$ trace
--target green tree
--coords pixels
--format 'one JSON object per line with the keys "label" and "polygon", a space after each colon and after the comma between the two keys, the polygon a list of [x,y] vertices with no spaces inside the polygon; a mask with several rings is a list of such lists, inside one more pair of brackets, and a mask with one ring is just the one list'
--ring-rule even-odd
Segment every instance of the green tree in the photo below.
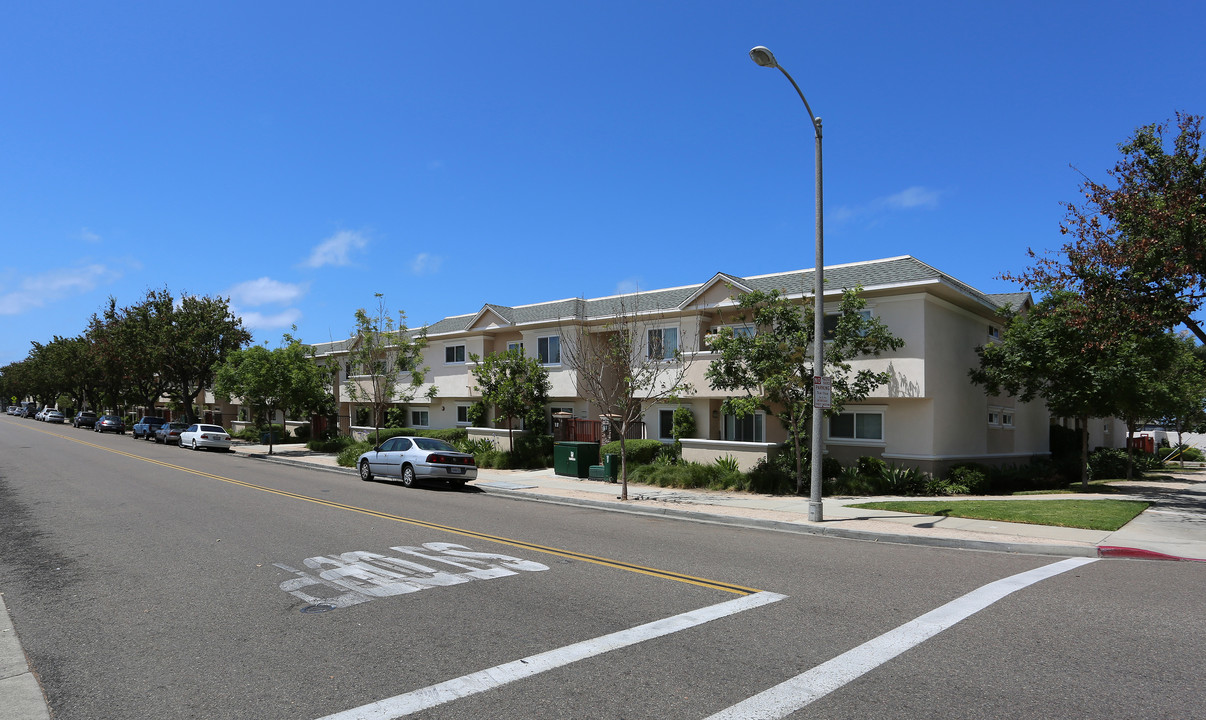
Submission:
{"label": "green tree", "polygon": [[[991,394],[1011,394],[1023,402],[1043,399],[1054,416],[1074,419],[1084,429],[1089,418],[1119,416],[1132,425],[1140,419],[1159,415],[1151,400],[1165,370],[1159,358],[1170,348],[1161,335],[1121,335],[1083,323],[1083,298],[1069,291],[1054,291],[1024,314],[1002,313],[1003,329],[1000,340],[978,349],[979,366],[968,371],[972,381]],[[1082,432],[1081,463],[1081,487],[1088,487],[1088,437]]]}
{"label": "green tree", "polygon": [[[425,330],[411,331],[407,326],[405,312],[399,311],[396,320],[386,306],[383,294],[374,293],[379,303],[372,314],[362,308],[355,311],[356,329],[348,359],[352,372],[346,381],[347,394],[353,401],[369,404],[372,409],[372,421],[376,435],[376,442],[380,442],[379,431],[387,409],[391,404],[411,402],[422,383],[429,368],[422,366],[422,351],[427,343]],[[428,396],[435,398],[438,389],[432,385]]]}
{"label": "green tree", "polygon": [[[160,308],[161,317],[171,318],[169,322],[161,326],[163,347],[166,351],[160,371],[166,393],[183,406],[188,421],[193,422],[196,418],[193,402],[202,390],[213,386],[217,370],[229,355],[247,345],[251,339],[250,333],[243,328],[241,320],[230,311],[228,298],[185,295],[174,305],[170,315]],[[171,294],[165,289],[159,297],[160,303],[171,300]]]}
{"label": "green tree", "polygon": [[1166,141],[1167,123],[1138,127],[1133,136],[1119,146],[1123,157],[1108,174],[1112,182],[1100,183],[1086,178],[1082,186],[1083,203],[1065,203],[1067,214],[1060,231],[1072,238],[1057,254],[1041,256],[1030,251],[1037,264],[1025,273],[1005,276],[1028,287],[1074,291],[1085,298],[1077,311],[1081,322],[1122,334],[1149,334],[1184,324],[1204,344],[1206,334],[1196,316],[1206,301],[1206,161],[1201,152],[1201,116],[1177,113],[1178,131],[1170,149]]}
{"label": "green tree", "polygon": [[[1156,417],[1165,428],[1172,428],[1177,432],[1178,446],[1183,446],[1183,434],[1187,432],[1197,433],[1206,432],[1206,357],[1206,346],[1196,345],[1190,338],[1178,338],[1176,349],[1170,358],[1158,392],[1163,396],[1160,403],[1163,412]],[[1180,460],[1183,468],[1184,457]]]}
{"label": "green tree", "polygon": [[[231,352],[215,374],[214,392],[228,398],[237,397],[250,406],[256,419],[266,417],[270,427],[279,410],[290,414],[303,415],[321,411],[331,400],[326,385],[327,376],[313,360],[313,350],[286,333],[280,347],[271,350],[259,345]],[[269,432],[269,454],[273,454],[273,437]]]}
{"label": "green tree", "polygon": [[495,407],[496,417],[506,419],[508,428],[509,446],[514,451],[513,430],[516,418],[532,418],[536,409],[543,418],[544,408],[547,404],[551,385],[548,373],[536,357],[526,357],[520,349],[511,349],[505,352],[492,354],[483,359],[473,353],[469,356],[473,364],[471,372],[476,382],[483,401]]}
{"label": "green tree", "polygon": [[[714,390],[744,392],[724,400],[723,412],[743,418],[760,409],[779,418],[789,436],[795,456],[797,492],[803,492],[804,472],[801,448],[810,432],[812,409],[813,373],[814,304],[809,298],[798,304],[779,290],[750,292],[738,297],[738,321],[751,324],[755,332],[738,334],[727,326],[710,339],[711,349],[720,356],[710,364],[706,376]],[[847,403],[860,401],[889,380],[889,374],[864,368],[855,370],[850,361],[901,348],[905,342],[891,333],[883,322],[865,313],[866,301],[861,297],[862,287],[845,289],[837,312],[827,326],[824,374],[832,379],[833,404],[829,416],[839,414]]]}

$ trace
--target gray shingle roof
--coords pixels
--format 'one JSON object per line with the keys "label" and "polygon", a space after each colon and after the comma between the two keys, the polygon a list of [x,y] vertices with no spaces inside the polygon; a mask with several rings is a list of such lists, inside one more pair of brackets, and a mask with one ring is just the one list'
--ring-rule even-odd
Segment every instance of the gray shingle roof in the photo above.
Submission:
{"label": "gray shingle roof", "polygon": [[[482,308],[491,310],[513,325],[527,325],[579,318],[586,319],[603,318],[625,312],[662,312],[679,310],[684,302],[699,292],[710,281],[734,282],[758,291],[780,290],[790,295],[810,296],[813,283],[813,269],[742,278],[731,274],[719,273],[704,283],[688,286],[591,299],[573,298],[515,307],[485,303]],[[1012,300],[1017,296],[1029,296],[1024,293],[989,296],[909,255],[892,258],[840,265],[828,266],[825,271],[827,294],[860,285],[866,290],[938,283],[946,286],[989,308],[995,309],[1005,303],[1001,298]],[[476,313],[447,317],[425,327],[429,336],[465,332],[482,311]]]}

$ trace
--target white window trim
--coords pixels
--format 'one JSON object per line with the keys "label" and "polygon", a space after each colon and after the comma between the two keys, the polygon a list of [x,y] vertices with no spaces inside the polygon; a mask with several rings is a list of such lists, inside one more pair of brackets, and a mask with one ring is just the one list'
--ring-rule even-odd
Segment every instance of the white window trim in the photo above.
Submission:
{"label": "white window trim", "polygon": [[[422,409],[412,409],[409,411],[411,414],[411,421],[410,425],[415,428],[430,428],[430,409],[426,408]],[[420,412],[427,414],[427,423],[419,424],[414,422],[414,414]]]}
{"label": "white window trim", "polygon": [[[826,444],[850,446],[875,447],[886,447],[888,431],[886,419],[886,406],[875,406],[858,405],[844,407],[843,414],[879,414],[881,418],[881,429],[884,437],[877,439],[872,439],[837,437],[831,435],[830,419],[826,419],[825,425],[826,437]],[[857,417],[855,421],[857,428]]]}
{"label": "white window trim", "polygon": [[745,417],[756,416],[761,416],[762,420],[761,424],[763,440],[737,440],[727,437],[727,418],[731,415],[736,418],[735,414],[727,413],[721,415],[721,431],[724,436],[723,440],[727,442],[756,443],[764,443],[767,433],[766,413],[763,411],[755,411],[755,412],[741,418],[743,421]]}
{"label": "white window trim", "polygon": [[[461,365],[465,364],[468,358],[467,348],[465,343],[450,343],[444,345],[445,356],[444,359],[444,365]],[[463,359],[459,360],[448,360],[448,350],[458,348],[458,347],[462,349],[462,353]]]}
{"label": "white window trim", "polygon": [[[559,334],[540,336],[536,338],[537,346],[537,359],[540,360],[542,366],[549,367],[557,367],[561,365],[561,335]],[[558,342],[558,360],[555,362],[546,362],[540,359],[540,341],[550,339],[553,338],[557,338]]]}
{"label": "white window trim", "polygon": [[[677,362],[673,355],[676,353],[681,355],[682,351],[682,331],[678,324],[664,324],[647,327],[644,342],[645,340],[644,356],[646,360],[656,362]],[[671,357],[653,357],[651,354],[652,350],[652,346],[650,342],[650,335],[656,331],[662,332],[663,342],[665,337],[664,330],[673,329],[676,335],[675,346],[674,352]]]}
{"label": "white window trim", "polygon": [[[877,316],[874,311],[873,307],[868,306],[856,312],[860,314],[865,314],[866,318],[869,320],[876,318]],[[837,317],[842,314],[839,307],[836,311],[832,312],[826,310],[824,316],[826,318],[833,317]],[[823,341],[827,343],[833,342],[833,340],[827,338]]]}
{"label": "white window trim", "polygon": [[1014,428],[1014,418],[1015,412],[1014,408],[999,406],[988,406],[988,412],[989,416],[987,425],[991,428],[997,428],[1010,429]]}
{"label": "white window trim", "polygon": [[[468,404],[457,404],[456,407],[457,419],[455,424],[458,426],[467,426],[472,425],[468,419],[468,412],[472,405]],[[460,419],[460,411],[463,407],[466,412],[466,420],[462,421]]]}
{"label": "white window trim", "polygon": [[519,350],[522,355],[525,352],[524,343],[521,339],[521,341],[508,341],[505,349],[509,352],[512,350]]}

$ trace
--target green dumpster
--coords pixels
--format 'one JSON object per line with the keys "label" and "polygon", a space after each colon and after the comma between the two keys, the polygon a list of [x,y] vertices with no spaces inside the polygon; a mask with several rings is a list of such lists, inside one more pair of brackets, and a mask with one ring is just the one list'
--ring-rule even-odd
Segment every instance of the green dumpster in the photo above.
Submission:
{"label": "green dumpster", "polygon": [[598,465],[600,444],[588,442],[559,442],[554,444],[554,466],[555,474],[580,478],[588,478],[590,465]]}
{"label": "green dumpster", "polygon": [[604,476],[612,481],[616,481],[619,477],[621,462],[620,454],[611,453],[607,453],[603,459]]}

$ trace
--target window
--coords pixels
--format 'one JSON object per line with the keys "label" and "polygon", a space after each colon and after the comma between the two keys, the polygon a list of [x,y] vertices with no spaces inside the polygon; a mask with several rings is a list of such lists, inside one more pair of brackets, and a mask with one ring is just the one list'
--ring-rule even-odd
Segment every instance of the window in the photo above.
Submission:
{"label": "window", "polygon": [[458,405],[456,409],[457,415],[456,422],[459,424],[470,424],[469,415],[470,405]]}
{"label": "window", "polygon": [[1006,427],[1013,427],[1013,416],[1012,412],[1008,410],[1004,410],[1002,413],[1002,425]]}
{"label": "window", "polygon": [[649,359],[668,360],[674,359],[678,350],[678,328],[657,328],[648,330],[648,338],[647,355]]}
{"label": "window", "polygon": [[350,377],[352,374],[352,366],[350,362],[344,362],[344,373],[345,377]]}
{"label": "window", "polygon": [[660,409],[658,415],[658,439],[664,441],[671,441],[674,439],[673,432],[673,421],[674,409]]}
{"label": "window", "polygon": [[[841,315],[837,313],[826,314],[823,321],[824,335],[825,339],[831,339],[836,331],[839,319]],[[866,321],[872,319],[872,311],[865,309],[856,312]]]}
{"label": "window", "polygon": [[426,410],[411,410],[411,425],[414,427],[427,427],[429,424],[429,412]]}
{"label": "window", "polygon": [[507,351],[509,352],[515,350],[519,351],[520,354],[523,354],[524,346],[522,342],[507,342]]}
{"label": "window", "polygon": [[755,413],[739,418],[732,414],[725,414],[725,439],[730,441],[747,442],[764,442],[764,431],[765,417],[764,413]]}
{"label": "window", "polygon": [[1001,421],[1001,415],[999,411],[991,410],[988,413],[988,423],[995,426],[1000,425]]}
{"label": "window", "polygon": [[1014,412],[1012,408],[990,407],[988,410],[988,423],[990,427],[1000,427],[1013,428],[1013,422]]}
{"label": "window", "polygon": [[557,365],[561,363],[560,352],[560,340],[559,336],[550,336],[538,338],[538,358],[541,364],[548,365]]}
{"label": "window", "polygon": [[830,419],[829,424],[829,437],[839,439],[883,441],[884,437],[884,417],[882,411],[853,411],[842,413]]}
{"label": "window", "polygon": [[445,346],[445,364],[463,364],[465,361],[465,345],[451,345]]}
{"label": "window", "polygon": [[999,340],[1001,336],[1001,329],[993,325],[988,325],[988,337],[994,340]]}

